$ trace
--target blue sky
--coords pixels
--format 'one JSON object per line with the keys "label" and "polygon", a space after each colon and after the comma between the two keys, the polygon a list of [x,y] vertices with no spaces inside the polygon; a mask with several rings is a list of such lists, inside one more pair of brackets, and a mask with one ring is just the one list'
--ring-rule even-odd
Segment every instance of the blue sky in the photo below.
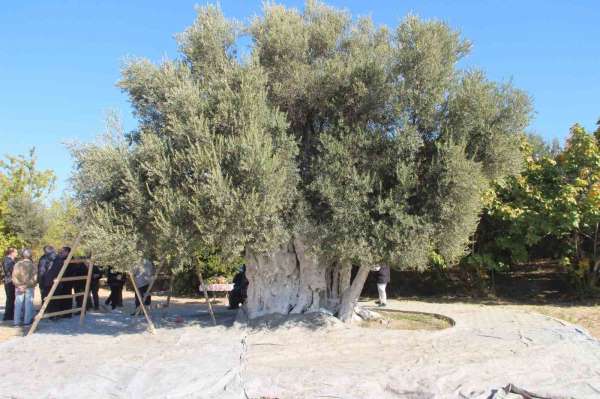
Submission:
{"label": "blue sky", "polygon": [[[0,9],[0,155],[24,153],[34,145],[37,149],[40,167],[54,169],[59,178],[57,196],[66,187],[73,163],[63,144],[73,140],[88,141],[102,131],[107,110],[115,110],[121,114],[126,130],[135,126],[127,99],[115,86],[123,59],[132,56],[143,56],[157,62],[166,57],[174,58],[178,55],[173,35],[191,24],[195,16],[194,6],[200,1],[102,0],[33,0],[29,1],[5,0]],[[327,3],[348,9],[355,15],[369,15],[378,23],[394,26],[408,13],[446,21],[474,43],[473,51],[463,66],[482,69],[494,80],[510,80],[533,97],[536,116],[529,129],[549,138],[564,139],[573,123],[578,122],[592,130],[600,116],[600,3],[595,0],[579,1],[537,0],[470,0],[431,0],[357,1],[331,1]],[[262,1],[221,0],[220,5],[227,16],[244,20],[261,12]],[[301,9],[304,1],[281,1]]]}

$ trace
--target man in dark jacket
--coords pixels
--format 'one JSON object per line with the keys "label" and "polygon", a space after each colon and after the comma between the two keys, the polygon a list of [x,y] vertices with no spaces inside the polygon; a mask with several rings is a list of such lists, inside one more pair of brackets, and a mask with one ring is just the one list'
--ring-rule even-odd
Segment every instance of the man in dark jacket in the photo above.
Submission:
{"label": "man in dark jacket", "polygon": [[379,297],[379,300],[375,302],[381,307],[385,307],[387,304],[386,286],[390,281],[390,270],[389,266],[385,265],[375,267],[376,273],[376,280]]}
{"label": "man in dark jacket", "polygon": [[[72,260],[67,269],[65,275],[80,277],[87,277],[88,267],[89,261],[86,259],[75,259],[77,260]],[[74,291],[74,293],[84,293],[86,286],[86,280],[77,280],[72,282],[72,288]],[[82,308],[84,299],[83,295],[75,297],[77,308]],[[90,306],[89,300],[86,307]]]}
{"label": "man in dark jacket", "polygon": [[4,313],[3,320],[5,321],[14,320],[15,287],[12,280],[12,275],[15,264],[15,260],[18,253],[16,249],[11,247],[6,250],[5,255],[3,262],[4,281],[6,296],[5,312]]}
{"label": "man in dark jacket", "polygon": [[108,305],[110,304],[113,310],[117,307],[123,307],[122,293],[123,287],[125,283],[125,275],[120,272],[113,272],[110,267],[108,267],[107,274],[107,283],[111,291],[110,296],[106,299],[105,304]]}
{"label": "man in dark jacket", "polygon": [[44,285],[48,282],[44,279],[44,275],[48,272],[51,267],[53,262],[57,255],[55,251],[54,247],[48,245],[43,248],[44,254],[40,259],[38,265],[38,282],[41,295],[42,304],[50,290],[52,285]]}
{"label": "man in dark jacket", "polygon": [[[58,276],[63,265],[71,250],[69,247],[63,247],[60,252],[54,260],[50,268],[44,277],[43,282],[51,287],[54,281]],[[67,298],[65,299],[54,299],[49,304],[47,310],[50,313],[67,310],[72,308],[72,298]],[[54,295],[67,295],[72,294],[72,282],[62,282],[57,285]],[[63,276],[68,277],[70,273],[67,268]],[[58,316],[61,317],[71,317],[72,314]]]}
{"label": "man in dark jacket", "polygon": [[93,265],[92,274],[91,284],[90,289],[91,296],[93,300],[93,306],[94,310],[99,310],[99,293],[100,281],[103,274],[101,269],[99,266]]}
{"label": "man in dark jacket", "polygon": [[238,309],[240,304],[242,304],[246,301],[247,297],[247,291],[249,282],[245,275],[246,268],[243,264],[238,273],[234,276],[233,281],[234,286],[233,290],[229,293],[228,297],[229,301],[229,309]]}

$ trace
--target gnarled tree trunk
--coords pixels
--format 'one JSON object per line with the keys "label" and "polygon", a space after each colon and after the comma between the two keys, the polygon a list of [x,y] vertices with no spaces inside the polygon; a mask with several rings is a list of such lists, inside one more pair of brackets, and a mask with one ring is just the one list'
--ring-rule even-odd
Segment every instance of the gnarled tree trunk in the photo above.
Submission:
{"label": "gnarled tree trunk", "polygon": [[296,238],[274,252],[267,254],[257,254],[246,251],[246,276],[249,280],[248,295],[246,306],[249,319],[272,313],[288,314],[293,313],[302,313],[318,310],[322,307],[327,307],[326,268],[320,265],[317,258],[308,252],[305,243],[300,239]]}
{"label": "gnarled tree trunk", "polygon": [[259,254],[246,251],[246,276],[249,282],[246,310],[250,319],[272,313],[287,314],[298,314],[325,309],[346,322],[351,321],[354,308],[364,285],[369,271],[368,267],[361,267],[351,285],[351,265],[346,263],[326,264],[309,251],[301,238],[295,238],[271,253]]}
{"label": "gnarled tree trunk", "polygon": [[328,309],[335,313],[339,310],[344,292],[350,287],[351,279],[351,272],[352,268],[350,264],[336,262],[326,267],[327,291],[327,309]]}

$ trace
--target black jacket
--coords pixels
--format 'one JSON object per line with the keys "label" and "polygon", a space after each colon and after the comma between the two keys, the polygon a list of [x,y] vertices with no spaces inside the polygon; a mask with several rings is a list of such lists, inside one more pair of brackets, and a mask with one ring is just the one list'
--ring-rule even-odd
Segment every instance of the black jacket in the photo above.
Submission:
{"label": "black jacket", "polygon": [[11,258],[7,256],[6,256],[3,261],[3,266],[4,280],[5,284],[8,284],[12,282],[12,273],[15,265],[15,261]]}
{"label": "black jacket", "polygon": [[44,287],[51,287],[55,278],[57,277],[63,265],[65,258],[58,256],[56,256],[51,265],[42,278],[41,282]]}
{"label": "black jacket", "polygon": [[47,285],[44,285],[44,276],[49,270],[52,266],[54,259],[58,256],[54,253],[46,254],[41,257],[38,264],[38,281],[42,287],[47,287]]}
{"label": "black jacket", "polygon": [[125,283],[125,277],[126,277],[123,273],[119,272],[113,272],[112,268],[108,266],[107,277],[107,283],[111,289],[113,288],[118,289],[123,287]]}
{"label": "black jacket", "polygon": [[245,275],[245,271],[240,271],[234,276],[233,281],[234,286],[233,291],[239,292],[242,296],[244,298],[248,297],[247,296],[247,291],[249,284],[249,282]]}
{"label": "black jacket", "polygon": [[[79,262],[69,264],[65,273],[65,276],[71,277],[80,277],[87,276],[88,268],[86,264],[81,261],[77,261]],[[78,280],[72,282],[72,286],[75,288],[76,292],[84,291],[86,284],[86,280]]]}
{"label": "black jacket", "polygon": [[99,266],[95,265],[93,265],[92,274],[92,282],[95,283],[99,282],[103,275],[103,271],[102,270]]}
{"label": "black jacket", "polygon": [[378,271],[376,273],[376,283],[379,284],[386,284],[390,282],[390,270],[389,266],[385,265],[382,265]]}

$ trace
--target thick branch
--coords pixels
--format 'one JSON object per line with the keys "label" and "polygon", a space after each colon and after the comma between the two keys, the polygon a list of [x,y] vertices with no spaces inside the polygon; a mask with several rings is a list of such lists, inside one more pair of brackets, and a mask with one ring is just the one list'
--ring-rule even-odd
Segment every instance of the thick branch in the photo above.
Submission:
{"label": "thick branch", "polygon": [[361,265],[355,278],[350,287],[343,292],[342,300],[338,314],[339,319],[346,323],[351,322],[354,309],[361,293],[368,275],[370,268],[369,266]]}

